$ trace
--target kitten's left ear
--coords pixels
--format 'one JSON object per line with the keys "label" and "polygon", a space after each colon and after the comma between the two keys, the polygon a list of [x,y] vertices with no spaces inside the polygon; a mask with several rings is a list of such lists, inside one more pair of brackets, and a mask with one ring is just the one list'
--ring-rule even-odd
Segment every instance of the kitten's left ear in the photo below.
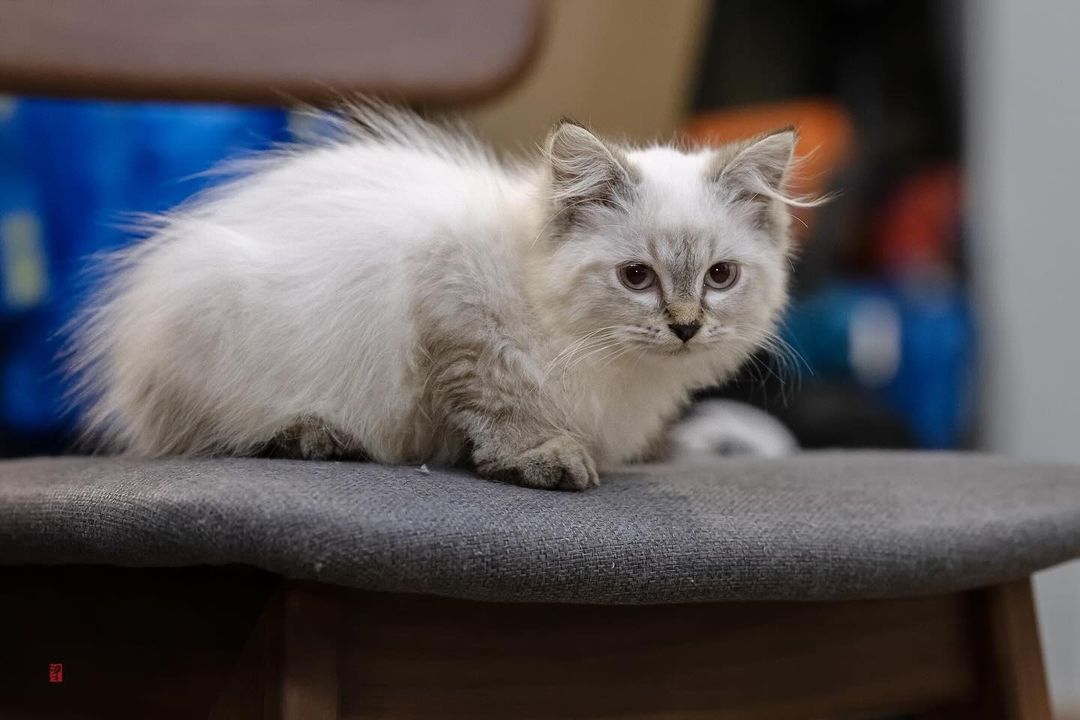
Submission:
{"label": "kitten's left ear", "polygon": [[794,163],[797,134],[792,126],[756,138],[735,149],[734,154],[720,153],[713,170],[714,179],[732,193],[735,200],[779,200],[785,197],[785,187],[788,175]]}
{"label": "kitten's left ear", "polygon": [[630,196],[633,182],[631,171],[620,151],[609,146],[584,127],[570,120],[563,119],[547,138],[546,151],[551,173],[553,203],[570,219],[579,211],[594,205],[614,206]]}

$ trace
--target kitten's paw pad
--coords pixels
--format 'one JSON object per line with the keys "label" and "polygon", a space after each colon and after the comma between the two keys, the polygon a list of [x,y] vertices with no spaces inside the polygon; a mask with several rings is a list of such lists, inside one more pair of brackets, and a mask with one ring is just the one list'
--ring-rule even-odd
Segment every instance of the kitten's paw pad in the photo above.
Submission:
{"label": "kitten's paw pad", "polygon": [[482,473],[497,480],[534,488],[573,490],[583,490],[598,486],[599,479],[595,464],[587,450],[574,439],[567,437],[557,437],[518,455],[485,465],[481,469]]}

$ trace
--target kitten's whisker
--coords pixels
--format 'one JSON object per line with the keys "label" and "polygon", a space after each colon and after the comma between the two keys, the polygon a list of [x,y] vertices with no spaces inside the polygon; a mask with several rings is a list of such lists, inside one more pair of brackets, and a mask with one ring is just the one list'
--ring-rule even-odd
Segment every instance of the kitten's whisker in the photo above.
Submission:
{"label": "kitten's whisker", "polygon": [[794,213],[788,212],[787,215],[792,219],[799,223],[806,229],[808,229],[808,224],[800,217]]}
{"label": "kitten's whisker", "polygon": [[792,386],[797,388],[801,383],[801,371],[803,366],[812,373],[812,369],[800,352],[776,332],[769,332],[764,334],[759,343],[760,348],[767,354],[768,361],[763,361],[760,357],[752,356],[751,360],[754,365],[763,369],[779,382],[781,393],[781,401],[786,404],[789,399],[788,393]]}
{"label": "kitten's whisker", "polygon": [[576,358],[573,364],[567,366],[567,371],[574,369],[585,361],[616,346],[619,343],[613,339],[606,344],[596,347]]}
{"label": "kitten's whisker", "polygon": [[628,351],[628,348],[624,345],[616,345],[608,346],[607,352],[596,359],[597,367],[601,368],[613,361],[616,358]]}
{"label": "kitten's whisker", "polygon": [[762,343],[762,347],[774,353],[783,361],[789,365],[794,374],[798,376],[803,367],[813,375],[813,370],[803,355],[792,345],[781,336],[775,333],[769,333]]}
{"label": "kitten's whisker", "polygon": [[629,346],[621,345],[614,354],[607,356],[601,360],[601,367],[613,364],[617,360],[629,353],[633,348]]}
{"label": "kitten's whisker", "polygon": [[[598,337],[585,338],[588,342],[578,342],[571,353],[563,353],[559,364],[563,365],[562,372],[569,372],[591,355],[601,352],[613,343],[605,332]],[[537,389],[538,393],[543,393],[543,388],[551,374],[556,368],[557,364],[552,363],[545,373]]]}
{"label": "kitten's whisker", "polygon": [[619,326],[612,325],[595,329],[574,341],[561,351],[547,364],[541,380],[541,387],[545,383],[553,371],[561,364],[566,364],[573,360],[577,353],[586,351],[609,340],[608,334]]}
{"label": "kitten's whisker", "polygon": [[584,345],[589,343],[595,336],[603,330],[603,329],[591,332],[577,339],[569,344],[552,359],[548,364],[548,368],[551,368],[558,364],[565,356],[571,355]]}

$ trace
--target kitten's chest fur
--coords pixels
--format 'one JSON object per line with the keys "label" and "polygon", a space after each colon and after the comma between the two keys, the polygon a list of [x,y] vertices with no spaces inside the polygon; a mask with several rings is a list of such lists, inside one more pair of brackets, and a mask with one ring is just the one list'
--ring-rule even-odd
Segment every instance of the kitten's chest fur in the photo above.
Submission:
{"label": "kitten's chest fur", "polygon": [[598,464],[609,466],[640,459],[660,438],[670,423],[686,404],[692,389],[708,384],[712,370],[702,357],[691,357],[660,363],[656,359],[627,355],[614,362],[584,362],[547,380],[553,399],[564,410],[575,427],[588,439]]}

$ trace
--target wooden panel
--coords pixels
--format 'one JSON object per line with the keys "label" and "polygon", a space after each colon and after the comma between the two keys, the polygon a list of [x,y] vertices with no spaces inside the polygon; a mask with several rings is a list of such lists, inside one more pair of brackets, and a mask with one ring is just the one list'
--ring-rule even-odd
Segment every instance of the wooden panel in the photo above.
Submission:
{"label": "wooden panel", "polygon": [[731,604],[634,607],[483,604],[432,598],[354,593],[348,597],[343,635],[342,716],[348,718],[766,718],[773,720],[857,714],[948,705],[969,696],[974,684],[967,644],[965,597],[957,596],[894,601],[823,604]]}
{"label": "wooden panel", "polygon": [[[256,622],[280,580],[268,574],[242,568],[133,569],[81,566],[77,567],[0,568],[0,718],[65,718],[153,718],[157,720],[205,718],[225,685]],[[50,683],[48,669],[55,662],[63,665],[63,683]]]}
{"label": "wooden panel", "polygon": [[386,94],[414,102],[460,101],[487,97],[510,84],[523,71],[538,45],[540,13],[536,0],[49,0],[0,0],[0,91],[78,95],[248,101],[278,103],[290,98],[318,102],[340,92],[357,91]]}

